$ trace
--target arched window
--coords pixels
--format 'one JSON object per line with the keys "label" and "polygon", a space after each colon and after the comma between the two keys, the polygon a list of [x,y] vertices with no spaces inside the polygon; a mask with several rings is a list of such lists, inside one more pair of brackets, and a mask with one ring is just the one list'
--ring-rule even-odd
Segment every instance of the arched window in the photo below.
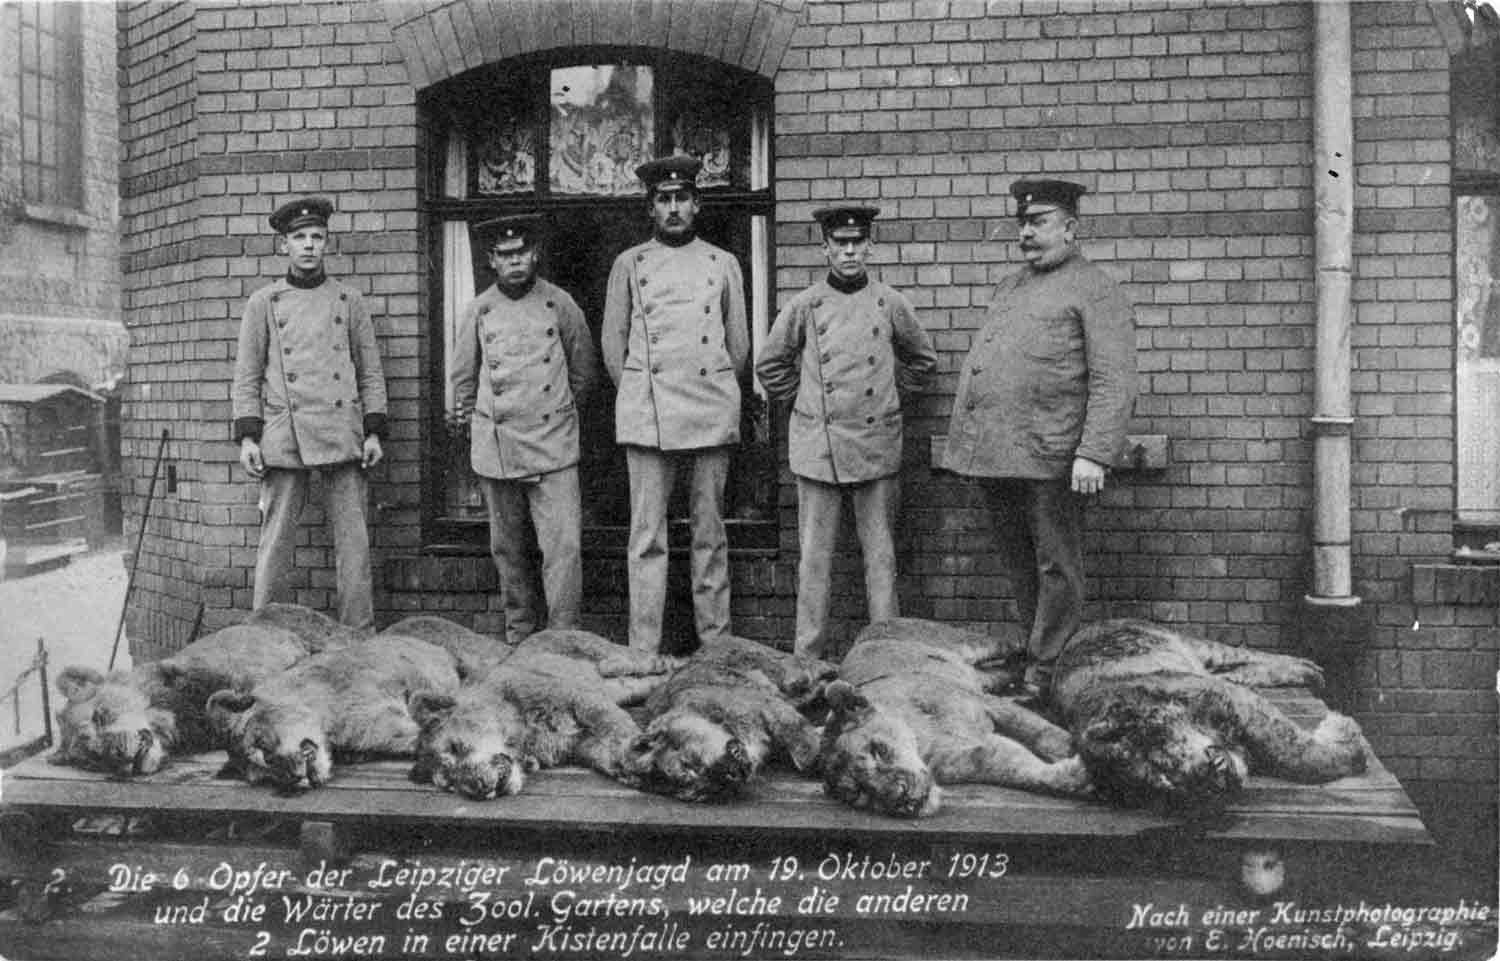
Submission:
{"label": "arched window", "polygon": [[[464,303],[495,281],[471,234],[474,223],[522,211],[542,214],[548,227],[540,274],[570,292],[586,315],[597,346],[607,280],[615,256],[650,236],[648,205],[634,169],[655,155],[690,154],[701,158],[699,235],[741,258],[754,347],[769,326],[773,193],[770,127],[771,85],[768,79],[702,58],[630,49],[590,48],[513,60],[473,70],[427,90],[420,104],[426,160],[423,204],[432,266],[429,305],[433,341],[427,509],[429,535],[438,540],[475,540],[483,532],[485,512],[465,451],[442,438],[442,415],[451,403],[444,374],[453,332]],[[614,390],[600,365],[601,383],[582,413],[580,476],[587,545],[623,544],[628,520],[628,483],[623,451],[614,445]],[[732,546],[773,546],[776,539],[774,441],[758,388],[750,391],[726,504]],[[681,490],[671,516],[687,516]]]}

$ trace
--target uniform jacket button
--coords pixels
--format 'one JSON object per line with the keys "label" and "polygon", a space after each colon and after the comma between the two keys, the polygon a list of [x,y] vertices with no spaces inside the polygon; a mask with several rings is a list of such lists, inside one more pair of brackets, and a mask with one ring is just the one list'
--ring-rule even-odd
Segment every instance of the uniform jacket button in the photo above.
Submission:
{"label": "uniform jacket button", "polygon": [[543,392],[548,392],[552,389],[552,385],[548,384],[543,386]]}
{"label": "uniform jacket button", "polygon": [[873,416],[869,416],[865,419],[867,424],[872,424],[875,422],[875,418]]}
{"label": "uniform jacket button", "polygon": [[342,399],[336,399],[335,404],[335,408],[340,408],[344,405]]}
{"label": "uniform jacket button", "polygon": [[[546,302],[546,307],[549,309],[554,309],[555,305],[553,301],[550,300]],[[548,333],[550,334],[551,330],[549,329]]]}
{"label": "uniform jacket button", "polygon": [[287,380],[290,382],[295,382],[298,376],[294,373],[287,373]]}
{"label": "uniform jacket button", "polygon": [[707,335],[701,337],[701,344],[709,344],[709,339]]}
{"label": "uniform jacket button", "polygon": [[344,319],[340,316],[335,315],[334,321],[336,325],[341,325],[343,320]]}
{"label": "uniform jacket button", "polygon": [[881,336],[881,331],[879,327],[872,327],[872,336],[877,338]]}
{"label": "uniform jacket button", "polygon": [[291,355],[292,351],[291,347],[284,347],[283,350],[284,355]]}
{"label": "uniform jacket button", "polygon": [[884,307],[886,302],[885,302],[884,298],[879,298],[877,303],[879,307]]}
{"label": "uniform jacket button", "polygon": [[867,387],[865,391],[865,396],[873,396],[874,392],[873,387]]}
{"label": "uniform jacket button", "polygon": [[554,335],[554,329],[550,327],[546,329],[546,336],[550,337]]}
{"label": "uniform jacket button", "polygon": [[341,291],[340,296],[340,301],[347,301],[348,297],[347,293]]}
{"label": "uniform jacket button", "polygon": [[706,367],[702,368],[700,368],[700,376],[706,376],[707,372]]}
{"label": "uniform jacket button", "polygon": [[877,362],[876,358],[873,354],[868,357],[868,362],[873,365]]}
{"label": "uniform jacket button", "polygon": [[659,374],[661,369],[659,365],[653,365],[650,371],[654,374]]}
{"label": "uniform jacket button", "polygon": [[340,380],[340,376],[339,372],[334,372],[332,375],[332,379],[336,381]]}

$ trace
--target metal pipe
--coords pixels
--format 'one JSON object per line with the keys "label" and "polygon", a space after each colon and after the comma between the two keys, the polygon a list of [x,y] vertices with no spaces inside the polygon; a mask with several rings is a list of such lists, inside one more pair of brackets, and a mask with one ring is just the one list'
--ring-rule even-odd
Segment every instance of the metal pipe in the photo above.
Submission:
{"label": "metal pipe", "polygon": [[1351,512],[1352,356],[1350,341],[1353,320],[1352,291],[1354,186],[1353,182],[1352,33],[1348,0],[1311,0],[1314,22],[1313,103],[1316,297],[1315,412],[1311,419],[1314,439],[1313,464],[1314,476],[1313,589],[1306,601],[1319,606],[1353,606],[1359,603],[1352,586]]}
{"label": "metal pipe", "polygon": [[166,444],[169,438],[169,431],[164,428],[161,435],[151,477],[147,499],[142,513],[140,526],[129,570],[125,595],[118,621],[109,662],[109,669],[113,670],[116,661],[120,639],[135,581],[140,554],[153,502],[159,472]]}

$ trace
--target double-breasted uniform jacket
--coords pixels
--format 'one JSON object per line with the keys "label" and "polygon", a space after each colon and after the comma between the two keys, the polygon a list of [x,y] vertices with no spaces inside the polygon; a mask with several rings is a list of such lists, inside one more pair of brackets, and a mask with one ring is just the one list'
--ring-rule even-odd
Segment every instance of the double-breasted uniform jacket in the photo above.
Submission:
{"label": "double-breasted uniform jacket", "polygon": [[330,277],[312,288],[294,286],[284,277],[254,292],[247,301],[240,327],[232,392],[232,409],[238,436],[257,436],[265,465],[272,468],[318,467],[360,460],[366,433],[380,433],[386,417],[387,395],[374,326],[359,291]]}
{"label": "double-breasted uniform jacket", "polygon": [[576,465],[579,459],[579,408],[596,376],[597,364],[592,341],[581,309],[566,291],[539,277],[524,295],[513,300],[494,284],[469,303],[461,314],[448,374],[455,404],[474,410],[470,426],[472,467],[478,475],[504,481],[533,477]]}
{"label": "double-breasted uniform jacket", "polygon": [[601,333],[601,352],[616,389],[616,443],[669,450],[685,450],[735,444],[740,438],[740,380],[748,369],[749,345],[741,266],[732,254],[699,238],[679,246],[669,246],[654,238],[620,253],[611,270]]}
{"label": "double-breasted uniform jacket", "polygon": [[1076,455],[1110,467],[1119,463],[1137,388],[1133,307],[1121,287],[1076,250],[1051,270],[1021,269],[1000,282],[961,371],[942,466],[969,476],[1048,479],[1066,476]]}
{"label": "double-breasted uniform jacket", "polygon": [[771,398],[796,397],[789,425],[789,458],[792,471],[800,476],[828,483],[859,483],[889,476],[900,471],[903,436],[901,394],[925,388],[937,364],[935,351],[905,295],[874,279],[852,293],[841,292],[824,280],[795,296],[778,315],[758,359],[756,371]]}

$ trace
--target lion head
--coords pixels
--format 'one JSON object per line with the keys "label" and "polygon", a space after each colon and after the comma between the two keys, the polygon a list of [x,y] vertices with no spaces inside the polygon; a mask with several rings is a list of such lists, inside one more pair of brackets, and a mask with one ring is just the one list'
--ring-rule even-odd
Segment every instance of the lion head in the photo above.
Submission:
{"label": "lion head", "polygon": [[847,682],[837,680],[825,689],[831,712],[824,731],[821,763],[826,793],[852,807],[912,818],[929,815],[939,810],[941,792],[922,756],[914,731],[903,718],[874,704]]}
{"label": "lion head", "polygon": [[282,793],[294,793],[322,786],[331,779],[333,762],[331,749],[321,716],[311,707],[288,701],[270,701],[242,691],[224,689],[209,697],[207,709],[210,721],[224,737],[232,766],[252,784],[267,782]]}
{"label": "lion head", "polygon": [[161,684],[152,667],[106,676],[86,667],[69,667],[60,674],[56,683],[66,701],[56,714],[59,725],[60,745],[55,760],[109,773],[120,778],[153,774],[165,764],[177,739],[176,721],[171,711],[152,705],[152,690]]}
{"label": "lion head", "polygon": [[674,709],[656,717],[627,749],[624,764],[625,779],[638,788],[692,802],[724,800],[741,795],[748,789],[761,761],[752,747],[721,724],[690,710]]}
{"label": "lion head", "polygon": [[1186,704],[1169,699],[1138,696],[1116,698],[1094,715],[1077,737],[1079,752],[1100,795],[1122,805],[1146,808],[1173,815],[1204,816],[1217,813],[1242,787],[1248,775],[1248,764],[1231,731],[1209,726]]}
{"label": "lion head", "polygon": [[505,700],[485,704],[482,710],[467,710],[451,695],[423,691],[413,696],[410,709],[421,730],[417,743],[417,762],[412,771],[412,778],[420,782],[430,781],[440,789],[478,801],[518,794],[524,787],[525,775],[539,766],[537,759],[524,750],[519,740],[523,722]]}

